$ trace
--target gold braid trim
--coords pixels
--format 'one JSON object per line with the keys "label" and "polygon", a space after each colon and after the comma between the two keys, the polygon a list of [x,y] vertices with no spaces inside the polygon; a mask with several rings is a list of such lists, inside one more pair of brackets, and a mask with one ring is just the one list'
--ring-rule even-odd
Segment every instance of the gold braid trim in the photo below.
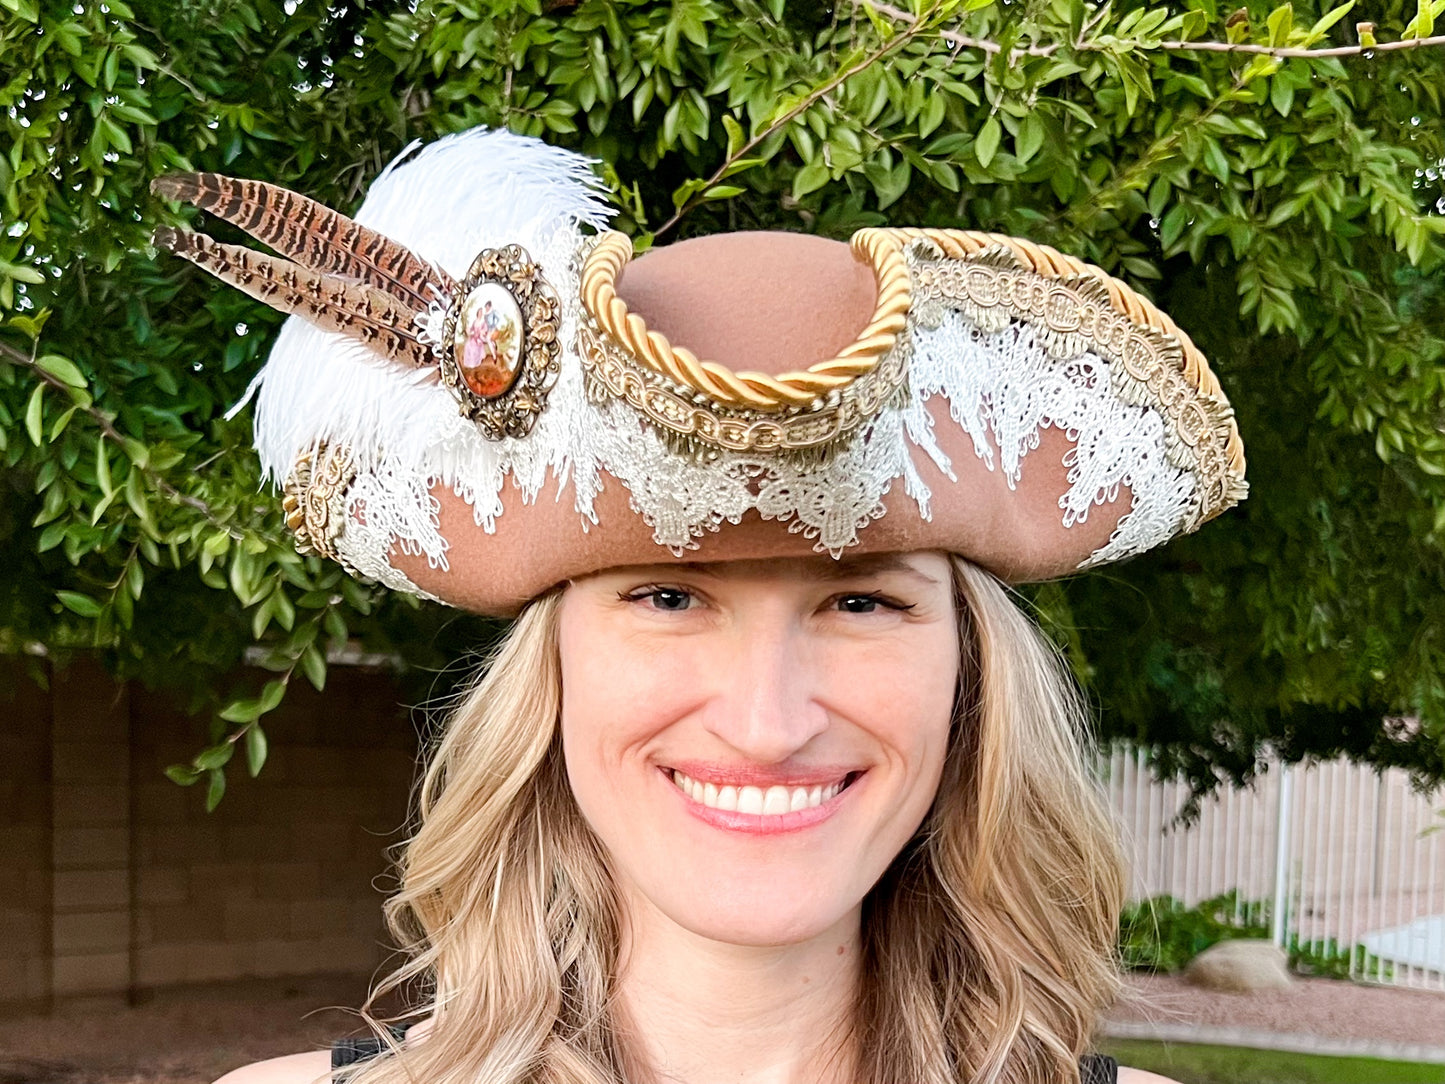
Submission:
{"label": "gold braid trim", "polygon": [[335,549],[335,543],[345,529],[345,508],[347,493],[357,476],[357,470],[345,448],[322,444],[300,454],[284,484],[282,505],[287,525],[295,537],[297,551],[303,555],[316,553],[344,564]]}
{"label": "gold braid trim", "polygon": [[[866,234],[874,245],[886,238],[900,248],[917,239],[929,241],[949,259],[966,259],[986,250],[1004,248],[1028,270],[1050,279],[1092,278],[1104,289],[1112,308],[1135,324],[1158,332],[1178,343],[1182,363],[1181,372],[1191,391],[1222,404],[1228,402],[1204,355],[1188,335],[1170,317],[1123,282],[1095,266],[1046,246],[1011,236],[978,231],[914,228],[863,228],[853,236],[855,247]],[[1245,457],[1242,439],[1231,414],[1223,450],[1230,476],[1242,480],[1245,472]],[[1217,507],[1206,518],[1223,510]]]}
{"label": "gold braid trim", "polygon": [[582,265],[580,290],[584,305],[601,330],[637,360],[676,383],[702,393],[720,405],[759,411],[776,411],[808,405],[874,370],[905,330],[912,299],[911,279],[901,246],[886,236],[855,235],[851,246],[856,257],[872,266],[878,287],[874,314],[856,340],[833,358],[813,365],[805,371],[770,375],[753,371],[735,372],[720,363],[700,360],[684,347],[673,347],[665,336],[649,329],[641,316],[631,312],[615,291],[618,275],[633,255],[630,238],[614,230],[602,234]]}

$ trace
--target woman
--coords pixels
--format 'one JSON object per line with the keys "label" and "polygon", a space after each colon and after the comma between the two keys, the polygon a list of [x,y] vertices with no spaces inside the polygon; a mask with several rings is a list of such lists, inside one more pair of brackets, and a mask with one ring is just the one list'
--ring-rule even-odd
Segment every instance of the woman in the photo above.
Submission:
{"label": "woman", "polygon": [[[288,321],[261,381],[256,437],[267,469],[286,479],[289,520],[301,544],[395,587],[518,621],[434,752],[389,918],[414,955],[389,987],[421,976],[432,992],[404,1040],[346,1068],[353,1081],[1005,1082],[1160,1081],[1085,1053],[1118,984],[1112,952],[1124,882],[1113,832],[1082,767],[1082,711],[1058,659],[1000,586],[1121,558],[1199,525],[1243,496],[1243,458],[1228,406],[1197,350],[1164,315],[1101,272],[1024,241],[951,231],[861,230],[850,245],[787,234],[727,234],[670,245],[631,263],[631,243],[610,232],[585,161],[504,133],[471,133],[438,143],[380,178],[354,223],[287,192],[208,176],[163,180],[158,190],[221,213],[297,260],[295,264],[166,230],[162,243],[306,321]],[[471,312],[499,313],[501,338],[518,343],[482,395],[464,373]],[[317,1052],[238,1069],[224,1084],[298,1084],[324,1076],[334,1062]]]}

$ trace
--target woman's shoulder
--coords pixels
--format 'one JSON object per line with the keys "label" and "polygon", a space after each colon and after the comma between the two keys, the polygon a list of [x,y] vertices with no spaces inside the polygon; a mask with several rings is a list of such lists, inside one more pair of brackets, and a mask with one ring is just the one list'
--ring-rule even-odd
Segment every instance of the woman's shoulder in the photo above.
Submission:
{"label": "woman's shoulder", "polygon": [[1178,1084],[1178,1082],[1148,1071],[1121,1066],[1118,1070],[1118,1084]]}
{"label": "woman's shoulder", "polygon": [[279,1057],[250,1064],[234,1070],[221,1077],[215,1084],[314,1084],[329,1077],[331,1070],[331,1057],[329,1051],[320,1050]]}
{"label": "woman's shoulder", "polygon": [[[333,1051],[320,1050],[274,1058],[250,1064],[229,1072],[217,1080],[214,1084],[315,1084],[329,1079],[333,1065]],[[433,1022],[428,1018],[411,1025],[387,1025],[394,1037],[409,1044],[421,1040],[431,1028]],[[352,1056],[343,1060],[355,1060],[358,1054],[363,1057],[380,1051],[376,1042],[368,1038],[363,1040],[342,1040],[353,1044]]]}

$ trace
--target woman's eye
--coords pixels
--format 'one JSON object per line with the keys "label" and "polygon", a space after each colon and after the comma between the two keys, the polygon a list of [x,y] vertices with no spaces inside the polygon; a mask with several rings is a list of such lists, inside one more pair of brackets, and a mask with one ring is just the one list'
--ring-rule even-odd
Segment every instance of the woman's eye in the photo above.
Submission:
{"label": "woman's eye", "polygon": [[656,610],[667,612],[679,612],[689,609],[693,596],[688,592],[677,588],[656,587],[643,589],[631,593],[626,596],[630,601],[644,603]]}
{"label": "woman's eye", "polygon": [[854,594],[841,596],[836,600],[839,608],[842,612],[853,614],[869,614],[877,612],[880,607],[892,610],[900,610],[909,608],[889,601],[877,595],[871,594]]}

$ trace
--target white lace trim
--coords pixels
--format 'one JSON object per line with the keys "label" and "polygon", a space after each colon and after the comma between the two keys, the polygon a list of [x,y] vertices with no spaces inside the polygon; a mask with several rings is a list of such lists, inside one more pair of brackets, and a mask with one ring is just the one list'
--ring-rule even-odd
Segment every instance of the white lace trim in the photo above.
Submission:
{"label": "white lace trim", "polygon": [[938,393],[948,400],[950,418],[970,435],[976,453],[991,469],[1002,469],[1011,487],[1020,478],[1024,456],[1038,448],[1040,430],[1047,425],[1063,430],[1075,445],[1065,457],[1070,488],[1058,499],[1065,527],[1086,521],[1091,507],[1117,499],[1122,486],[1130,487],[1133,507],[1117,524],[1108,542],[1079,566],[1083,569],[1154,548],[1177,533],[1190,511],[1196,483],[1193,474],[1169,463],[1164,455],[1166,419],[1155,408],[1125,403],[1113,392],[1108,362],[1088,351],[1064,362],[1047,356],[1031,325],[1015,322],[997,332],[984,332],[951,310],[931,329],[915,328],[910,382],[914,397],[906,418],[909,439],[938,459],[931,419],[923,404]]}

